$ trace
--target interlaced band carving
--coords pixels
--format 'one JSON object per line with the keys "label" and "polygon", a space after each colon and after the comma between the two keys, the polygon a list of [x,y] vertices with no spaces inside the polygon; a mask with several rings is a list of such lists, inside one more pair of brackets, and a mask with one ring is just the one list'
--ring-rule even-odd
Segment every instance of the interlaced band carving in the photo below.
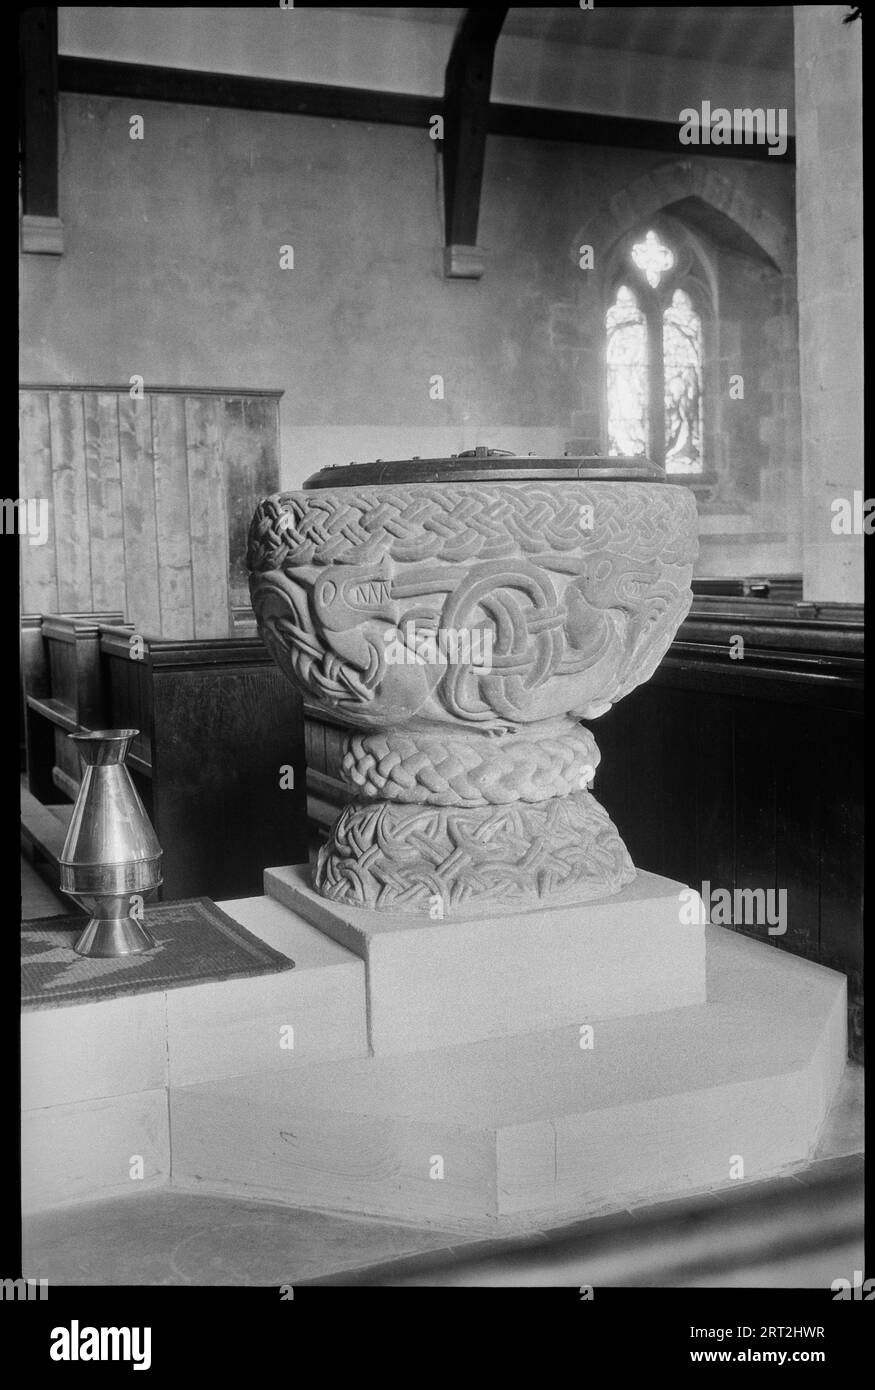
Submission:
{"label": "interlaced band carving", "polygon": [[613,894],[635,877],[634,864],[608,815],[591,794],[580,792],[538,804],[466,809],[409,806],[387,801],[374,806],[352,803],[344,809],[317,861],[314,884],[323,896],[350,905],[378,909],[405,909],[439,916],[455,909],[505,902],[521,906],[572,890],[577,901]]}
{"label": "interlaced band carving", "polygon": [[[696,556],[694,497],[681,487],[660,484],[571,482],[547,488],[536,483],[429,487],[355,488],[277,494],[261,502],[250,528],[248,564],[253,573],[290,566],[377,562],[385,555],[402,564],[434,559],[455,564],[473,559],[501,559],[521,553],[535,557],[548,568],[567,569],[572,552],[628,546],[641,561],[656,558],[667,564],[689,564]],[[593,507],[592,520],[580,513],[583,506]]]}

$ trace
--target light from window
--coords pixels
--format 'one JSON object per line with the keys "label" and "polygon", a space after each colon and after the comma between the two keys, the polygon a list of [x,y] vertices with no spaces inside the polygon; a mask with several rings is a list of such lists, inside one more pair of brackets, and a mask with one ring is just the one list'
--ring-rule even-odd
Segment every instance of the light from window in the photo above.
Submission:
{"label": "light from window", "polygon": [[623,456],[640,456],[648,453],[648,366],[649,360],[647,325],[634,294],[627,286],[619,286],[614,304],[608,309],[606,317],[607,341],[607,385],[609,454]]}
{"label": "light from window", "polygon": [[631,254],[633,263],[642,271],[649,285],[653,288],[657,288],[664,273],[671,269],[675,262],[675,257],[671,249],[663,244],[653,230],[649,230],[645,235],[644,241],[633,245]]}
{"label": "light from window", "polygon": [[689,295],[681,289],[675,289],[670,305],[663,312],[664,407],[665,411],[665,466],[667,472],[684,473],[700,473],[703,468],[702,372],[703,356],[701,319],[695,310]]}

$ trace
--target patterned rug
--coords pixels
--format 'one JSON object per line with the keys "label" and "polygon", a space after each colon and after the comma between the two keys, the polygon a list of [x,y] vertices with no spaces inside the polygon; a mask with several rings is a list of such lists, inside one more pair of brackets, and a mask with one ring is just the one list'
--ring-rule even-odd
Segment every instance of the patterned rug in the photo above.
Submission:
{"label": "patterned rug", "polygon": [[219,909],[209,898],[203,897],[157,905],[145,909],[144,921],[156,942],[156,949],[147,953],[108,959],[79,957],[73,948],[86,923],[87,917],[51,917],[21,923],[21,979],[23,1008],[30,1009],[86,1002],[142,992],[161,990],[210,981],[277,972],[294,968],[294,961],[272,949]]}

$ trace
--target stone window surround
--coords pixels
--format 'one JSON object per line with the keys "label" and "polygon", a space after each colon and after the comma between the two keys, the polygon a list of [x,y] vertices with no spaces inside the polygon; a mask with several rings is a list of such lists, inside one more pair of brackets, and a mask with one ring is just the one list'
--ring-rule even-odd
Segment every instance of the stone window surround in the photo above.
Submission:
{"label": "stone window surround", "polygon": [[[700,474],[675,473],[671,479],[691,487],[699,495],[707,496],[718,482],[718,471],[715,464],[720,416],[716,377],[716,364],[719,357],[719,323],[717,278],[703,245],[679,220],[663,212],[652,218],[644,230],[638,228],[625,232],[612,246],[599,286],[603,323],[608,306],[614,302],[618,287],[625,283],[633,292],[645,319],[650,346],[662,329],[662,314],[676,288],[687,292],[702,323],[703,356],[702,363],[702,387],[704,402],[703,450],[705,466]],[[630,246],[652,228],[675,253],[675,264],[662,278],[658,287],[650,288],[640,270],[630,261]],[[606,437],[607,407],[607,367],[605,356],[603,352],[598,354],[600,400]],[[651,395],[649,402],[651,432],[662,429],[661,411],[654,419],[655,398]]]}
{"label": "stone window surround", "polygon": [[[719,370],[719,350],[712,353],[714,324],[719,323],[718,283],[704,242],[687,220],[683,204],[694,199],[707,216],[719,215],[732,224],[740,248],[781,277],[786,291],[795,284],[795,239],[788,227],[730,179],[702,160],[688,158],[669,161],[630,182],[578,227],[570,241],[568,252],[579,278],[576,303],[553,306],[553,321],[599,317],[599,336],[584,335],[582,357],[588,369],[599,374],[599,418],[585,411],[572,414],[572,434],[599,440],[599,451],[606,446],[606,377],[601,326],[615,281],[618,262],[632,235],[653,224],[670,237],[681,238],[693,250],[710,282],[707,294],[699,277],[697,307],[702,317],[706,341],[705,394],[705,474],[677,476],[677,481],[696,491],[705,533],[715,540],[737,537],[765,542],[782,542],[786,534],[774,527],[775,505],[745,509],[712,495],[713,471],[709,466],[718,436],[713,409],[715,396],[714,373]],[[580,247],[592,245],[595,255],[595,271],[582,274],[579,268]]]}

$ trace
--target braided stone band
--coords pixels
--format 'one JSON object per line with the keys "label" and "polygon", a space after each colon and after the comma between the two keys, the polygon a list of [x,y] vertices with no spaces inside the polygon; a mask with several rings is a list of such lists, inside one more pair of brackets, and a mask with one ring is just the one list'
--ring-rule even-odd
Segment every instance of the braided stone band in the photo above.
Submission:
{"label": "braided stone band", "polygon": [[[560,488],[553,484],[503,482],[329,489],[278,494],[263,500],[255,513],[249,533],[248,568],[252,574],[311,564],[370,564],[386,556],[400,565],[438,561],[459,564],[516,556],[577,556],[598,550],[605,544],[644,561],[658,559],[661,564],[686,565],[696,556],[695,500],[684,488],[646,483],[566,483]],[[581,530],[580,505],[592,503],[598,520],[594,531]]]}
{"label": "braided stone band", "polygon": [[527,734],[496,736],[466,733],[434,732],[416,729],[354,734],[348,737],[342,764],[342,776],[361,800],[382,799],[411,804],[464,807],[507,805],[518,801],[535,803],[587,789],[601,756],[589,730],[569,722],[567,727],[536,739]]}

